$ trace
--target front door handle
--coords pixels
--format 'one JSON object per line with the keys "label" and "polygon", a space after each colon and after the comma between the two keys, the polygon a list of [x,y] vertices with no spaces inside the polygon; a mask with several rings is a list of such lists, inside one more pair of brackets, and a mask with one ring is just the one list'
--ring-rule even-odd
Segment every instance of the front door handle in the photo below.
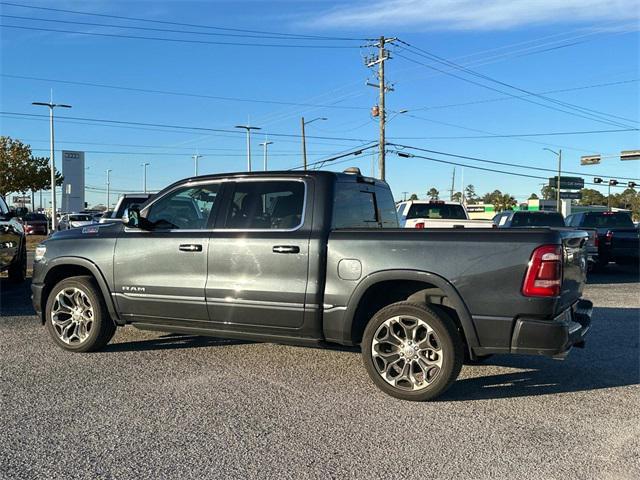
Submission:
{"label": "front door handle", "polygon": [[178,247],[180,251],[193,252],[201,252],[202,250],[202,245],[198,244],[182,244]]}
{"label": "front door handle", "polygon": [[290,246],[280,245],[278,246],[273,246],[272,251],[274,252],[272,253],[292,254],[296,254],[300,252],[300,248],[297,246]]}

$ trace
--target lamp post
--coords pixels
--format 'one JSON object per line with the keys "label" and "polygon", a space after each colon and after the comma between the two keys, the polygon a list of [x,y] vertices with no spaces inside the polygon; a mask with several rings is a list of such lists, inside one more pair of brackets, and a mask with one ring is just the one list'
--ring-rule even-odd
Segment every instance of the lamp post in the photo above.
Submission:
{"label": "lamp post", "polygon": [[193,155],[192,156],[192,157],[194,161],[194,175],[197,176],[198,176],[198,166],[199,158],[201,158],[204,156],[197,153]]}
{"label": "lamp post", "polygon": [[251,164],[251,130],[259,130],[262,128],[246,125],[236,125],[235,128],[245,129],[247,134],[246,138],[247,144],[247,171],[250,172],[252,171]]}
{"label": "lamp post", "polygon": [[48,106],[50,113],[50,171],[52,213],[51,217],[52,226],[52,230],[56,231],[57,222],[56,213],[56,184],[55,169],[54,146],[54,108],[58,107],[63,108],[71,108],[71,106],[66,104],[55,104],[52,101],[48,102],[32,102],[32,105],[41,106]]}
{"label": "lamp post", "polygon": [[112,170],[113,169],[107,169],[106,172],[107,177],[106,184],[107,189],[106,194],[106,203],[107,211],[109,210],[110,206],[110,174]]}
{"label": "lamp post", "polygon": [[303,160],[304,170],[307,171],[307,159],[306,144],[305,125],[309,124],[315,121],[320,120],[324,121],[329,120],[325,117],[318,117],[308,121],[305,121],[304,117],[301,117],[301,126],[302,140]]}
{"label": "lamp post", "polygon": [[264,171],[267,171],[268,167],[268,146],[274,143],[272,141],[268,141],[266,137],[265,136],[265,141],[258,145],[263,146],[263,153],[264,157],[263,159],[264,167]]}
{"label": "lamp post", "polygon": [[561,180],[561,171],[562,151],[561,149],[557,152],[546,147],[542,150],[546,150],[554,154],[558,157],[558,165],[557,188],[556,197],[557,207],[557,211],[561,213],[561,200],[560,196]]}
{"label": "lamp post", "polygon": [[143,192],[146,193],[147,193],[147,166],[151,165],[150,164],[149,162],[145,162],[140,165],[143,167]]}

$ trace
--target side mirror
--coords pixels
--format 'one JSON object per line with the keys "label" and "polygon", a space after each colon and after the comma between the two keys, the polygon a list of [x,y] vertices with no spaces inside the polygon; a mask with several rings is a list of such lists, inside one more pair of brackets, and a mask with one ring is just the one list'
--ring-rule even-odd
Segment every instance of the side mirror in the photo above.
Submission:
{"label": "side mirror", "polygon": [[140,211],[138,205],[133,205],[128,208],[126,208],[122,217],[122,220],[125,226],[133,228],[140,228]]}
{"label": "side mirror", "polygon": [[4,214],[0,213],[0,220],[7,221],[8,221],[15,217],[15,212],[11,210]]}

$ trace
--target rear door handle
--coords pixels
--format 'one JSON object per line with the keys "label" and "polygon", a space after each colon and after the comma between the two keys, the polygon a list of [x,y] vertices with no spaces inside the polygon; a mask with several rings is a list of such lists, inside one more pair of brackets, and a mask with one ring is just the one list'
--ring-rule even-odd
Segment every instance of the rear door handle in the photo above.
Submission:
{"label": "rear door handle", "polygon": [[178,247],[180,251],[193,252],[201,252],[202,250],[202,245],[198,244],[182,244]]}
{"label": "rear door handle", "polygon": [[272,253],[292,254],[296,254],[300,252],[300,248],[297,246],[290,246],[280,245],[278,246],[273,246],[272,251],[274,252]]}

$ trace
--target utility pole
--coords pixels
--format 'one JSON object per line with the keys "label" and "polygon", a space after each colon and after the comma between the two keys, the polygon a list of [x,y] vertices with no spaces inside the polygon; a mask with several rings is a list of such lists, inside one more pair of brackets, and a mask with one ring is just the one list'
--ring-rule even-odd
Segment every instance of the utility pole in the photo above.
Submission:
{"label": "utility pole", "polygon": [[545,147],[543,149],[555,154],[558,158],[558,168],[557,183],[556,202],[557,212],[561,212],[561,200],[560,196],[561,182],[561,173],[562,151],[560,148],[558,152]]}
{"label": "utility pole", "polygon": [[150,164],[149,162],[146,162],[140,165],[143,167],[143,192],[146,193],[147,193],[147,166],[151,165]]}
{"label": "utility pole", "polygon": [[384,65],[385,61],[391,58],[388,50],[385,49],[385,44],[394,42],[397,38],[388,38],[381,36],[378,42],[374,46],[378,48],[378,52],[377,59],[375,56],[367,58],[365,61],[368,67],[372,67],[377,64],[378,66],[378,84],[368,83],[367,85],[375,87],[379,89],[379,97],[378,114],[380,127],[379,140],[379,162],[378,170],[380,179],[384,181],[386,176],[385,163],[385,149],[386,145],[385,134],[386,112],[385,103],[385,93],[388,91],[393,91],[393,88],[385,84],[385,70]]}
{"label": "utility pole", "polygon": [[192,156],[192,157],[194,161],[194,175],[197,176],[198,176],[198,164],[199,158],[201,158],[204,156],[197,153],[193,155]]}
{"label": "utility pole", "polygon": [[[265,137],[265,141],[259,144],[259,145],[263,147],[263,157],[264,171],[268,171],[268,145],[270,145],[274,143],[272,141],[268,141],[266,135]],[[306,169],[306,161],[305,163],[305,171]]]}
{"label": "utility pole", "polygon": [[307,171],[307,157],[306,142],[305,125],[309,124],[315,121],[320,120],[324,121],[329,120],[325,117],[320,117],[307,121],[305,121],[304,117],[301,117],[301,126],[302,142],[303,158],[303,162],[304,170]]}
{"label": "utility pole", "polygon": [[403,196],[403,201],[406,201],[407,199],[407,194],[410,192],[404,191],[402,192]]}
{"label": "utility pole", "polygon": [[252,171],[251,160],[251,130],[259,130],[262,128],[248,125],[236,125],[235,128],[239,128],[247,130],[246,131],[247,153],[247,171],[250,172]]}
{"label": "utility pole", "polygon": [[450,200],[454,201],[453,200],[453,198],[455,191],[455,166],[453,169],[452,177],[452,181],[450,193]]}
{"label": "utility pole", "polygon": [[51,96],[50,102],[32,102],[32,105],[43,106],[48,106],[50,113],[50,164],[51,200],[52,210],[51,219],[52,231],[56,230],[57,223],[56,190],[55,162],[54,151],[54,108],[58,107],[63,108],[71,108],[71,106],[66,104],[54,104]]}
{"label": "utility pole", "polygon": [[106,184],[107,188],[106,199],[106,203],[107,211],[109,210],[110,206],[110,173],[113,169],[107,169],[106,172],[107,177]]}

